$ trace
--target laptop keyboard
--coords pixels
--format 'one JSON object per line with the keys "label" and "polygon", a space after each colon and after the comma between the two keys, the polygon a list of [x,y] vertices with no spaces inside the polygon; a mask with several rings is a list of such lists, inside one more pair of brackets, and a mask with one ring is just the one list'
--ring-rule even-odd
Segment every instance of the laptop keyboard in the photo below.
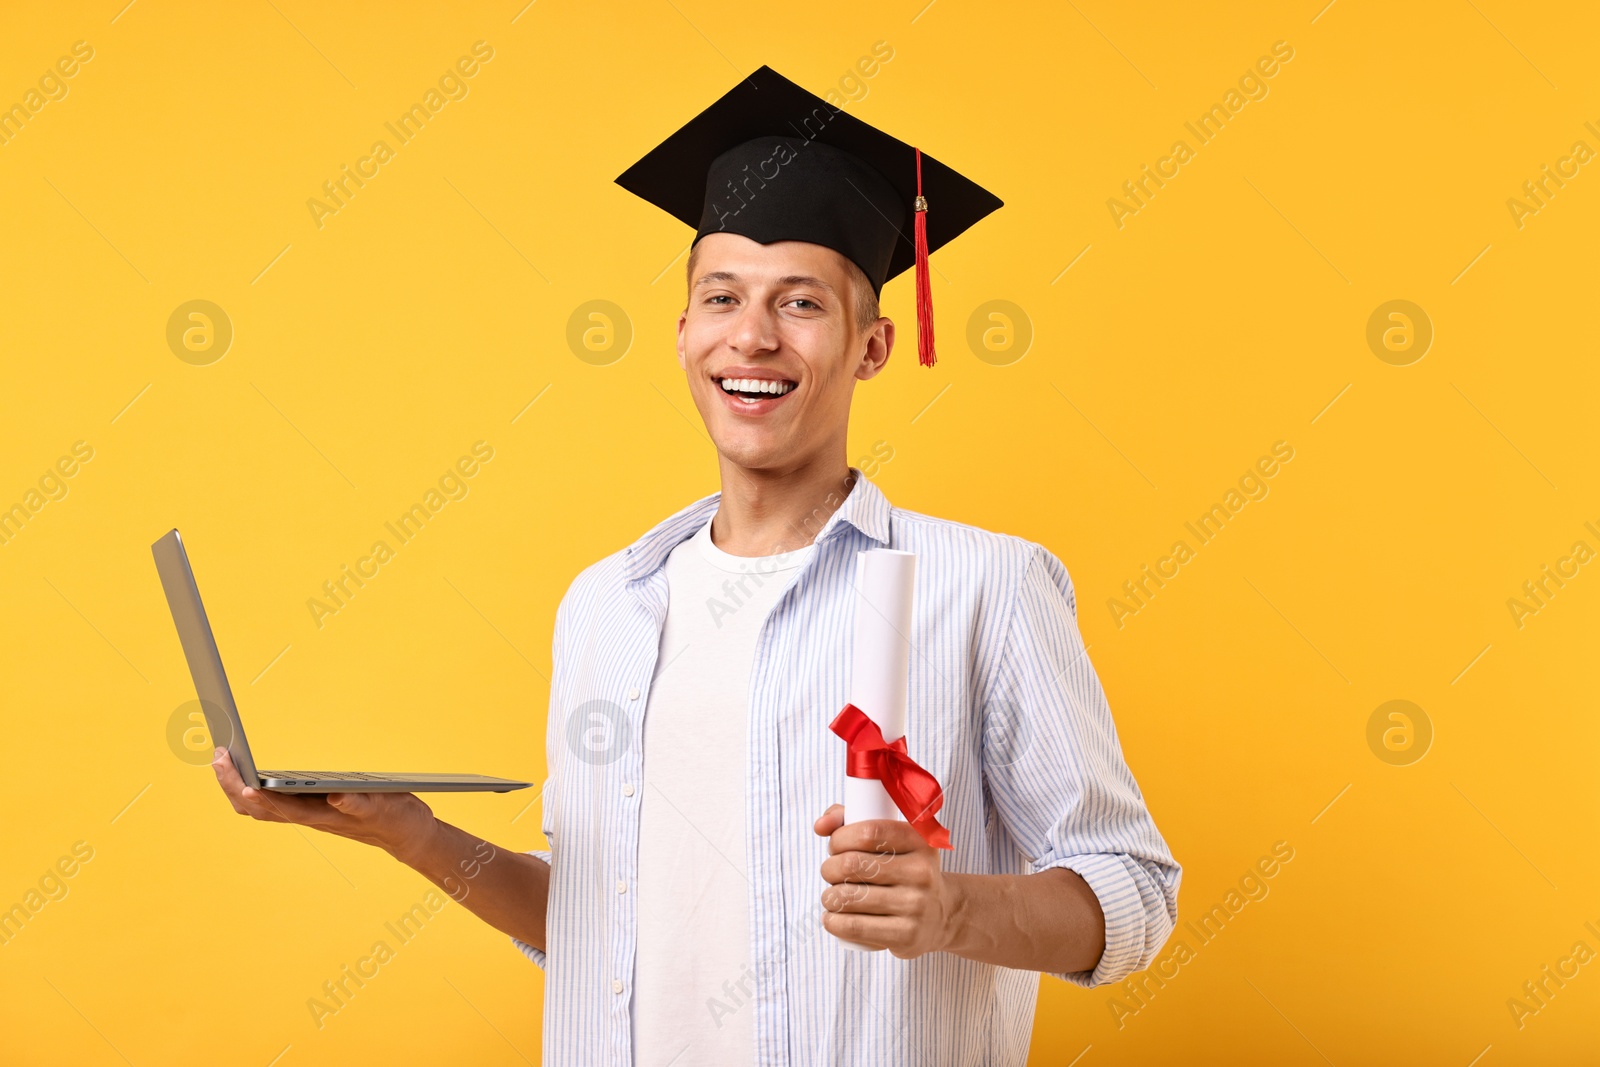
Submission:
{"label": "laptop keyboard", "polygon": [[257,772],[263,777],[290,779],[313,780],[365,781],[384,782],[394,780],[393,776],[358,772],[344,772],[286,770],[282,771],[263,771]]}

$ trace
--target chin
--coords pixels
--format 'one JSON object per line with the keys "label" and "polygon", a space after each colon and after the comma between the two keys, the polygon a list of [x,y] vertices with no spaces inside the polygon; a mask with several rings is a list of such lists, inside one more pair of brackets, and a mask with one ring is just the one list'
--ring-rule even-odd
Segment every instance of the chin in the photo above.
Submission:
{"label": "chin", "polygon": [[748,469],[765,469],[782,465],[792,454],[792,449],[785,443],[765,437],[755,438],[737,434],[718,439],[714,437],[719,453],[741,467]]}

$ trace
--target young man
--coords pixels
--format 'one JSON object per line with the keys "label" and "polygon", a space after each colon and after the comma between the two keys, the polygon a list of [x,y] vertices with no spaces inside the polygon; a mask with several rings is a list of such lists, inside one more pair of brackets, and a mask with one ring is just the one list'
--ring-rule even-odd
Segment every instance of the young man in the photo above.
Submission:
{"label": "young man", "polygon": [[[544,1062],[625,1066],[1024,1063],[1041,971],[1089,987],[1147,967],[1174,927],[1180,873],[1123,758],[1109,709],[1076,627],[1074,590],[1063,564],[1040,544],[898,509],[845,456],[854,383],[878,376],[895,346],[895,324],[877,312],[883,282],[915,265],[925,364],[933,360],[924,257],[1001,204],[962,176],[830,106],[763,66],[617,180],[697,228],[676,349],[692,396],[718,453],[721,487],[578,575],[557,611],[543,802],[548,851],[508,853],[439,820],[414,795],[281,796],[246,788],[220,749],[217,776],[240,813],[312,826],[380,846],[451,893],[546,969]],[[829,727],[849,699],[856,554],[885,546],[917,555],[907,706],[909,755],[943,787],[935,811],[949,843],[899,819],[842,823],[846,744]]]}

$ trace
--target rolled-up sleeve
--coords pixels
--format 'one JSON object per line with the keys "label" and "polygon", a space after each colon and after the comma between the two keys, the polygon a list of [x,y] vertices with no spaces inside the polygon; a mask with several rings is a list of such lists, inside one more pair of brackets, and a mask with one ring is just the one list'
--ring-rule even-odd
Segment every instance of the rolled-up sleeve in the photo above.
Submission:
{"label": "rolled-up sleeve", "polygon": [[1048,974],[1087,988],[1118,981],[1149,966],[1174,929],[1181,869],[1154,823],[1124,756],[1104,692],[1087,656],[1077,624],[1073,585],[1062,562],[1035,543],[1012,608],[998,669],[984,697],[983,771],[998,819],[1031,863],[1031,874],[1059,866],[1077,872],[1096,894],[1105,917],[1105,950],[1094,970]]}

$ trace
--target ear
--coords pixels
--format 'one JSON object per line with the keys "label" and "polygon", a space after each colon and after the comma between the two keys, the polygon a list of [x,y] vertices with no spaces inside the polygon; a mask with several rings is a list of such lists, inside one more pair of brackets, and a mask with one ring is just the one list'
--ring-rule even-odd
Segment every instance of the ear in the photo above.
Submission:
{"label": "ear", "polygon": [[680,314],[677,324],[677,358],[681,369],[687,371],[684,333],[687,317],[687,306]]}
{"label": "ear", "polygon": [[888,360],[893,348],[895,337],[895,326],[892,320],[886,317],[880,317],[867,333],[863,351],[854,376],[859,380],[869,380],[882,371]]}

